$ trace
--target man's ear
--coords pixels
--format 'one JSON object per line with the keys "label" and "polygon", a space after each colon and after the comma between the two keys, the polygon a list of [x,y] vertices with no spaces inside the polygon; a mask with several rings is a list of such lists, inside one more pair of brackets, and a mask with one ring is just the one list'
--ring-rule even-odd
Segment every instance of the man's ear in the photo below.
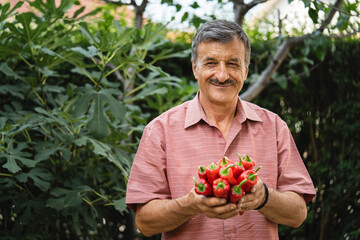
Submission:
{"label": "man's ear", "polygon": [[196,80],[198,76],[197,73],[195,61],[192,61],[192,66],[193,74],[195,78]]}
{"label": "man's ear", "polygon": [[245,81],[247,79],[249,67],[246,67],[246,68]]}

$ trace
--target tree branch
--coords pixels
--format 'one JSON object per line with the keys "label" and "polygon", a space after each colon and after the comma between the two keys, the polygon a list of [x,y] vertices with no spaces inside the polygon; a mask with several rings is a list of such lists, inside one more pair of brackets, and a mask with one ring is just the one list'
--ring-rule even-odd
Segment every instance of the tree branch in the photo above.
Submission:
{"label": "tree branch", "polygon": [[126,5],[130,6],[133,4],[131,3],[124,3],[120,1],[119,3],[119,1],[109,0],[103,0],[107,3],[108,3],[121,6]]}
{"label": "tree branch", "polygon": [[319,33],[322,33],[327,26],[329,25],[335,14],[341,5],[344,0],[337,0],[333,6],[329,13],[318,29],[313,32],[312,33],[297,37],[291,37],[282,42],[272,59],[270,63],[266,68],[260,75],[258,79],[253,83],[252,83],[246,91],[240,95],[241,99],[249,101],[253,100],[257,96],[261,93],[270,82],[273,75],[278,69],[281,65],[289,52],[292,48],[301,44],[306,40]]}
{"label": "tree branch", "polygon": [[323,32],[325,28],[329,25],[334,16],[336,12],[340,9],[343,2],[343,0],[337,0],[331,9],[328,15],[322,23],[319,29],[318,30],[318,31]]}
{"label": "tree branch", "polygon": [[330,37],[338,39],[344,38],[356,35],[357,34],[360,32],[360,28],[359,30],[354,30],[351,32],[345,33],[347,34],[334,35],[330,35]]}
{"label": "tree branch", "polygon": [[243,25],[244,17],[249,10],[259,4],[266,2],[268,0],[253,0],[247,4],[242,0],[232,0],[233,4],[233,7],[235,15],[235,22],[236,22],[241,26]]}
{"label": "tree branch", "polygon": [[249,3],[245,5],[249,6],[248,7],[248,9],[250,9],[254,7],[259,4],[266,2],[268,0],[254,0]]}
{"label": "tree branch", "polygon": [[130,3],[124,3],[121,1],[108,0],[104,0],[105,2],[121,6],[125,5],[129,6],[133,6],[135,10],[135,27],[141,30],[143,22],[143,17],[145,10],[146,7],[148,3],[148,0],[143,0],[141,4],[139,5],[137,4],[135,0],[131,0]]}
{"label": "tree branch", "polygon": [[146,7],[148,3],[148,0],[143,0],[141,4],[139,5],[136,4],[135,0],[131,0],[135,9],[135,27],[139,29],[143,28],[142,27],[143,21],[143,17],[145,10]]}

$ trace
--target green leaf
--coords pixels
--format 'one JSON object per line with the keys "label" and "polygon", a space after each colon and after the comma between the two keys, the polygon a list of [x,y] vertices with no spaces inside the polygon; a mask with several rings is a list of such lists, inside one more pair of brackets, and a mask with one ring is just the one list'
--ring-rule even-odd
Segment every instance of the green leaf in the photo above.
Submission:
{"label": "green leaf", "polygon": [[110,112],[114,115],[117,120],[122,121],[125,115],[125,107],[122,103],[115,99],[112,95],[113,94],[119,93],[118,90],[112,89],[102,89],[98,92],[92,89],[86,89],[84,95],[79,98],[74,105],[74,110],[75,116],[79,117],[87,112],[91,105],[94,100],[94,110],[93,114],[90,118],[88,124],[88,128],[91,134],[98,139],[101,139],[109,135],[108,123],[105,114],[104,105],[106,102],[109,106]]}
{"label": "green leaf", "polygon": [[126,197],[124,197],[119,200],[115,200],[114,202],[114,206],[117,211],[121,212],[125,211],[127,207],[126,204]]}
{"label": "green leaf", "polygon": [[301,52],[303,56],[308,56],[310,52],[310,46],[307,44],[306,44],[301,48]]}
{"label": "green leaf", "polygon": [[80,207],[80,206],[82,202],[82,197],[79,191],[75,190],[70,192],[65,196],[64,201],[64,208],[69,207]]}
{"label": "green leaf", "polygon": [[273,78],[275,82],[279,84],[280,87],[285,90],[287,87],[287,80],[285,76],[283,75],[278,74],[274,74]]}
{"label": "green leaf", "polygon": [[101,89],[98,94],[102,94],[102,102],[106,102],[109,104],[110,112],[114,115],[117,120],[122,121],[124,118],[126,109],[124,105],[119,101],[112,96],[114,94],[120,95],[118,94],[120,93],[116,90],[112,89]]}
{"label": "green leaf", "polygon": [[182,9],[182,5],[180,4],[175,4],[176,10],[176,12],[178,12]]}
{"label": "green leaf", "polygon": [[[38,19],[38,18],[34,13],[30,12],[26,12],[16,16],[17,21],[22,25],[22,28],[17,28],[17,30],[22,34],[20,34],[27,42],[31,42],[38,37],[38,35],[42,33],[48,27],[48,23],[42,21],[38,21],[38,22],[35,26],[33,23],[33,19]],[[30,28],[34,25],[34,29]]]}
{"label": "green leaf", "polygon": [[61,55],[45,47],[44,47],[40,50],[43,52],[51,56],[55,56],[61,59],[65,60],[65,58]]}
{"label": "green leaf", "polygon": [[83,36],[89,43],[93,45],[95,44],[99,44],[100,42],[100,40],[98,38],[94,37],[92,33],[90,31],[87,25],[88,24],[84,22],[80,22],[82,23],[79,23],[79,28]]}
{"label": "green leaf", "polygon": [[84,19],[88,17],[97,15],[98,13],[102,11],[103,10],[99,7],[100,8],[97,8],[87,13],[80,17],[82,18],[79,19]]}
{"label": "green leaf", "polygon": [[194,3],[190,5],[193,9],[196,9],[200,7],[196,1]]}
{"label": "green leaf", "polygon": [[72,191],[69,189],[62,188],[56,187],[58,188],[54,188],[51,192],[52,195],[56,197],[60,197],[60,196],[68,194],[68,193]]}
{"label": "green leaf", "polygon": [[77,18],[79,14],[80,14],[85,10],[85,6],[83,6],[80,8],[74,13],[73,18]]}
{"label": "green leaf", "polygon": [[148,87],[143,89],[141,92],[134,96],[135,99],[143,99],[149,96],[156,94],[164,94],[168,91],[166,87],[163,87],[159,88],[159,87],[155,85],[151,85]]}
{"label": "green leaf", "polygon": [[75,102],[74,107],[74,114],[75,118],[77,118],[84,115],[88,110],[92,100],[93,100],[97,92],[91,89],[89,90],[88,90]]}
{"label": "green leaf", "polygon": [[100,139],[107,137],[109,135],[109,131],[107,122],[106,118],[104,114],[104,110],[102,102],[102,95],[96,93],[95,98],[95,109],[93,117],[92,117],[88,123],[88,128],[90,132],[95,138]]}
{"label": "green leaf", "polygon": [[74,143],[79,146],[83,146],[87,144],[87,142],[89,142],[94,146],[94,150],[93,151],[96,155],[100,155],[106,157],[110,154],[108,153],[111,152],[111,148],[109,146],[102,142],[92,138],[85,136],[75,140]]}
{"label": "green leaf", "polygon": [[85,136],[75,140],[74,143],[78,146],[84,146],[89,142],[93,145],[94,149],[93,150],[94,154],[102,156],[106,158],[111,162],[115,164],[122,172],[126,177],[128,177],[128,173],[123,166],[124,165],[128,166],[129,168],[129,163],[130,161],[119,151],[115,151],[116,153],[114,154],[111,149],[111,146],[108,145],[102,142],[92,138]]}
{"label": "green leaf", "polygon": [[60,198],[61,199],[55,198],[57,199],[50,198],[48,199],[47,199],[46,203],[46,207],[48,207],[56,209],[57,211],[61,211],[59,210],[63,209],[64,203],[64,199]]}
{"label": "green leaf", "polygon": [[18,166],[17,162],[19,162],[26,166],[31,168],[35,166],[37,162],[28,158],[29,156],[30,158],[31,154],[23,150],[27,147],[27,143],[23,142],[19,143],[16,148],[15,146],[14,148],[13,142],[10,142],[8,148],[6,152],[0,152],[0,159],[4,158],[8,161],[2,166],[5,168],[9,170],[10,172],[15,173],[21,170],[22,169]]}
{"label": "green leaf", "polygon": [[311,0],[301,0],[303,1],[306,8],[310,6],[311,2]]}
{"label": "green leaf", "polygon": [[181,23],[185,22],[188,18],[189,17],[189,13],[187,12],[185,12],[182,17],[181,19]]}
{"label": "green leaf", "polygon": [[92,46],[90,46],[89,45],[88,50],[86,50],[81,47],[74,47],[70,49],[70,50],[81,54],[85,56],[86,57],[90,58],[94,56],[97,56],[98,55],[96,47]]}
{"label": "green leaf", "polygon": [[309,8],[308,13],[314,24],[315,22],[315,25],[318,21],[318,11],[312,8]]}
{"label": "green leaf", "polygon": [[48,117],[44,119],[50,123],[54,122],[64,126],[68,129],[71,129],[70,123],[67,120],[60,117],[55,113],[46,111],[46,110],[40,107],[36,107],[35,110],[37,112],[46,116]]}
{"label": "green leaf", "polygon": [[2,22],[9,17],[10,17],[13,12],[22,6],[24,2],[22,1],[18,1],[15,5],[10,11],[10,3],[0,4],[0,22]]}
{"label": "green leaf", "polygon": [[316,48],[315,52],[317,57],[320,61],[324,61],[326,54],[326,47],[320,47]]}
{"label": "green leaf", "polygon": [[71,151],[66,148],[57,146],[57,144],[52,142],[37,142],[37,146],[35,148],[37,152],[37,153],[34,158],[37,162],[39,162],[50,159],[52,155],[56,154],[57,153],[61,154],[61,155],[65,160],[69,160],[71,156]]}
{"label": "green leaf", "polygon": [[13,77],[15,79],[19,79],[25,82],[26,82],[26,78],[25,80],[24,78],[20,76],[10,68],[7,64],[8,63],[2,63],[0,66],[0,71],[4,73],[5,75],[9,77]]}
{"label": "green leaf", "polygon": [[39,187],[42,191],[46,191],[49,189],[50,185],[49,181],[52,179],[52,175],[41,168],[33,168],[27,173],[23,173],[15,177],[21,182],[26,182],[28,178],[32,179],[34,182],[35,186]]}
{"label": "green leaf", "polygon": [[4,117],[0,117],[0,130],[3,129],[8,119],[9,118]]}
{"label": "green leaf", "polygon": [[47,200],[46,205],[47,207],[51,207],[57,210],[59,210],[70,207],[80,207],[80,206],[82,202],[82,196],[84,192],[94,191],[93,190],[93,189],[88,186],[84,185],[80,185],[72,189],[59,188],[55,188],[50,194],[54,196],[56,198],[51,198]]}

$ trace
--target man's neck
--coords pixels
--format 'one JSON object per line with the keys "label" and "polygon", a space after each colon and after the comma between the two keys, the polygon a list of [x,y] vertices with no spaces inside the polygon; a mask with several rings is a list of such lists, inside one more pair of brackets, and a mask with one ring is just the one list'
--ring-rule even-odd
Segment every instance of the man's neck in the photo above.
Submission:
{"label": "man's neck", "polygon": [[237,100],[235,103],[235,101],[226,105],[222,104],[211,103],[207,101],[201,101],[200,97],[200,102],[205,114],[210,122],[214,125],[222,132],[225,139],[227,139],[227,136],[233,120],[235,116],[237,107]]}

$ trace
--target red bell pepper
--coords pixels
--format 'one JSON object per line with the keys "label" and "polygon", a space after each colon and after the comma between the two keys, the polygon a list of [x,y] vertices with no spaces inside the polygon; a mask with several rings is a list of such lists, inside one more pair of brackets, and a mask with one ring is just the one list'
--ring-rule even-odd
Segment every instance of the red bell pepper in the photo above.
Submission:
{"label": "red bell pepper", "polygon": [[235,204],[245,195],[245,191],[242,189],[242,185],[247,182],[247,179],[244,179],[240,184],[236,185],[233,186],[230,192],[230,202]]}
{"label": "red bell pepper", "polygon": [[202,179],[207,180],[206,171],[206,167],[202,165],[198,167],[198,175],[200,179]]}
{"label": "red bell pepper", "polygon": [[212,186],[213,185],[213,181],[218,178],[219,178],[219,175],[218,175],[220,167],[216,164],[213,163],[209,165],[206,168],[206,175],[208,183]]}
{"label": "red bell pepper", "polygon": [[233,169],[234,178],[237,179],[240,175],[241,173],[245,171],[245,168],[242,163],[241,159],[241,155],[238,153],[238,157],[239,159],[236,163],[235,161],[235,165]]}
{"label": "red bell pepper", "polygon": [[219,167],[227,166],[228,164],[232,164],[232,163],[226,156],[222,156],[224,157],[218,161],[217,164],[218,166],[219,164]]}
{"label": "red bell pepper", "polygon": [[200,195],[209,196],[212,194],[212,188],[208,183],[206,180],[202,179],[196,180],[194,176],[193,179],[195,183],[195,192]]}
{"label": "red bell pepper", "polygon": [[226,179],[218,178],[213,183],[213,193],[215,197],[223,198],[228,199],[228,197],[230,189],[230,185],[228,181]]}
{"label": "red bell pepper", "polygon": [[242,173],[237,180],[239,183],[243,181],[245,179],[247,179],[246,183],[242,185],[243,190],[247,193],[248,192],[249,192],[252,187],[256,184],[258,180],[258,176],[257,171],[262,168],[261,167],[260,165],[255,171],[253,170],[247,170]]}
{"label": "red bell pepper", "polygon": [[237,183],[237,181],[234,177],[233,173],[233,169],[232,168],[236,165],[232,164],[229,164],[229,165],[221,167],[219,171],[219,176],[224,179],[228,180],[231,185],[236,185]]}
{"label": "red bell pepper", "polygon": [[253,167],[256,165],[256,162],[247,155],[244,155],[241,161],[243,166],[244,166],[245,170],[249,170],[254,168]]}

